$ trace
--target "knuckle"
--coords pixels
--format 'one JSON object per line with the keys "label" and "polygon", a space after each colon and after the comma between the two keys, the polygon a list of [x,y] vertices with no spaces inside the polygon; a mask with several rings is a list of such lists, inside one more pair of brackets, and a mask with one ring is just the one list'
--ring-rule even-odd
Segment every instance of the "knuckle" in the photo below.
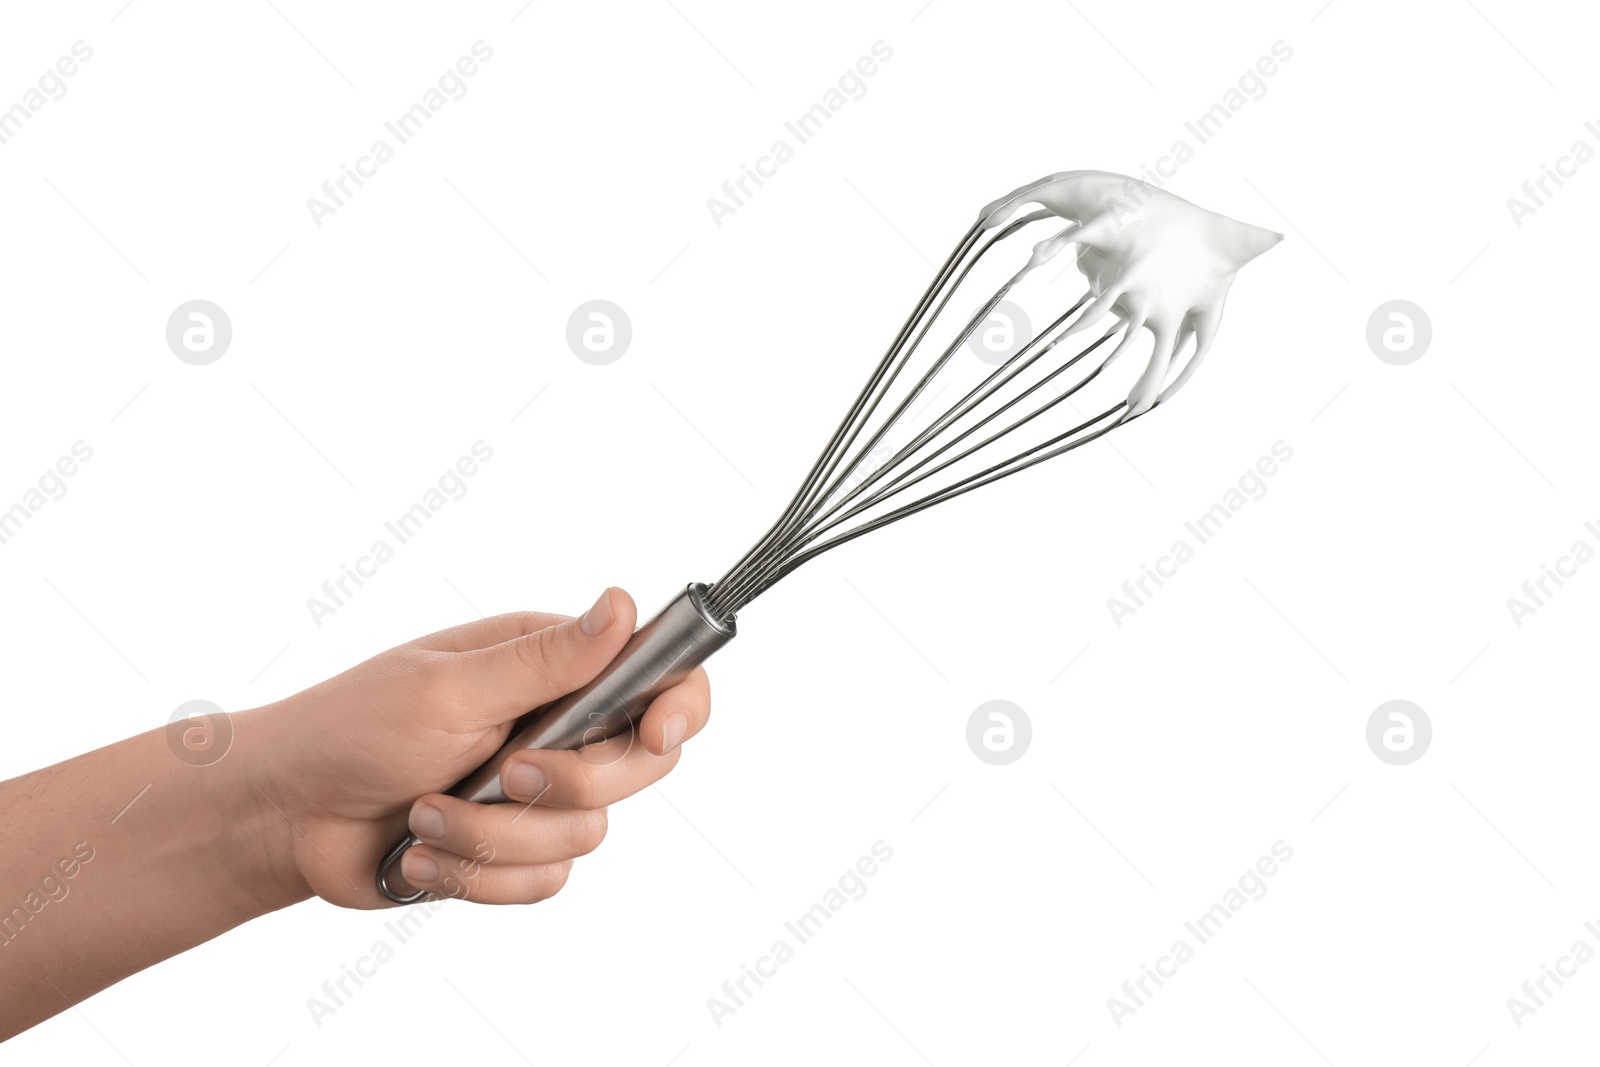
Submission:
{"label": "knuckle", "polygon": [[608,817],[604,808],[574,812],[568,823],[569,838],[568,843],[570,854],[575,856],[588,854],[598,848],[605,836],[608,826]]}
{"label": "knuckle", "polygon": [[686,746],[680,743],[666,755],[660,771],[655,780],[659,780],[674,769],[682,759]]}
{"label": "knuckle", "polygon": [[573,803],[576,808],[588,810],[600,807],[601,784],[600,779],[604,769],[580,762],[578,766],[579,770],[573,785]]}
{"label": "knuckle", "polygon": [[446,830],[443,840],[453,851],[454,855],[473,857],[479,842],[485,841],[485,835],[492,826],[491,818],[493,813],[480,804],[465,801],[449,807],[446,812]]}
{"label": "knuckle", "polygon": [[547,865],[538,869],[538,873],[535,879],[533,900],[538,901],[547,899],[557,894],[566,885],[572,865],[571,859],[560,863]]}
{"label": "knuckle", "polygon": [[508,613],[502,617],[506,631],[511,634],[524,634],[535,632],[539,627],[539,618],[538,613],[526,610],[521,610]]}
{"label": "knuckle", "polygon": [[490,860],[482,855],[482,847],[488,844],[484,841],[472,849],[470,856],[465,854],[452,856],[441,882],[449,896],[465,900],[479,900],[482,894],[473,892],[476,886],[480,889],[485,865]]}
{"label": "knuckle", "polygon": [[452,712],[456,712],[461,701],[461,689],[452,658],[447,654],[429,654],[413,665],[410,671],[410,683],[417,696],[428,706]]}
{"label": "knuckle", "polygon": [[[629,754],[638,738],[639,730],[637,724],[629,723],[628,727],[620,733],[605,736],[605,731],[597,727],[592,727],[579,751],[582,762],[591,774],[603,776],[608,768],[619,763]],[[594,783],[597,787],[603,784],[603,778],[597,777]],[[590,803],[581,806],[592,807],[598,805]]]}
{"label": "knuckle", "polygon": [[541,677],[548,679],[550,673],[559,661],[559,634],[557,626],[548,626],[532,632],[516,644],[519,659],[524,666]]}

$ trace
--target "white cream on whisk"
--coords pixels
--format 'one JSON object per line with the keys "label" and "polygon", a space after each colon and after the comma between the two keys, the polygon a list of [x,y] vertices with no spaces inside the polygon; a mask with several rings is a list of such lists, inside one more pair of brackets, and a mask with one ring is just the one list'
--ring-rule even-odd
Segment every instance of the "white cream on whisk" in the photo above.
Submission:
{"label": "white cream on whisk", "polygon": [[[1213,342],[1227,292],[1239,268],[1282,240],[1283,235],[1208,211],[1139,179],[1108,172],[1083,170],[1057,173],[1020,188],[985,207],[978,220],[981,230],[1002,226],[1021,206],[1036,203],[1074,224],[1035,246],[1031,259],[1014,280],[1018,280],[1075,243],[1083,248],[1077,261],[1096,299],[1061,336],[1068,336],[1093,325],[1108,311],[1128,323],[1112,359],[1128,346],[1141,327],[1149,330],[1155,340],[1149,364],[1129,394],[1126,418],[1133,418],[1174,394],[1192,375]],[[1163,387],[1172,362],[1193,335],[1196,349],[1170,385]]]}

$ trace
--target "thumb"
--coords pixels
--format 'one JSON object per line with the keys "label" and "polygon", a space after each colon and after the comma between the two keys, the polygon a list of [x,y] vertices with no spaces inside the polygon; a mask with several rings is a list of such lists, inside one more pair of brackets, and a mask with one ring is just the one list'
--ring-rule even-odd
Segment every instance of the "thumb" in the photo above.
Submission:
{"label": "thumb", "polygon": [[619,653],[636,626],[636,608],[628,592],[609,586],[583,616],[555,623],[491,646],[463,653],[463,665],[480,687],[480,699],[473,703],[492,724],[510,720],[587,685]]}

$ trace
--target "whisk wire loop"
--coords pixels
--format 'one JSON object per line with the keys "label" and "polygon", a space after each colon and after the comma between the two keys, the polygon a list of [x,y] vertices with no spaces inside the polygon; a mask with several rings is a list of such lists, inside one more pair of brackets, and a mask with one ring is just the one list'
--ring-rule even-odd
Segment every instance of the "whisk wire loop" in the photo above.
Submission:
{"label": "whisk wire loop", "polygon": [[[1090,291],[1024,343],[886,457],[864,469],[886,446],[883,442],[993,314],[1027,270],[1016,272],[993,292],[942,347],[921,376],[905,382],[897,402],[887,401],[942,314],[985,254],[1030,224],[1054,216],[1042,208],[994,230],[974,224],[945,260],[777,521],[705,594],[707,609],[726,619],[799,566],[835,546],[1084,445],[1131,420],[1122,401],[1054,436],[988,463],[981,453],[1070,400],[1099,376],[1122,346],[1089,362],[1077,380],[1063,387],[1057,383],[1121,333],[1125,342],[1130,327],[1121,320],[1067,359],[1045,361],[1064,339],[1092,323],[1082,318],[1101,312]],[[971,444],[967,442],[1021,407],[1022,413]],[[929,490],[906,502],[902,495],[919,484]],[[948,471],[953,480],[937,488],[926,484]],[[961,465],[969,459],[981,469],[960,473]],[[1037,366],[1042,373],[1029,384],[1023,377]],[[1041,403],[1037,395],[1048,386],[1055,394]],[[921,410],[932,409],[940,394],[936,392]]]}

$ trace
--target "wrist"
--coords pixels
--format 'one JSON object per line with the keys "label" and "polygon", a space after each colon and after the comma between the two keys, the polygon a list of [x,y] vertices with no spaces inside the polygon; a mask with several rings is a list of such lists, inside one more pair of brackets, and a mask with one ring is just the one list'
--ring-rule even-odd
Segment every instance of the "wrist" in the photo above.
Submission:
{"label": "wrist", "polygon": [[[27,933],[19,935],[14,922],[3,949],[9,962],[0,975],[0,1038],[43,1019],[133,973],[309,895],[290,862],[292,829],[272,807],[269,788],[260,783],[262,752],[252,717],[221,720],[153,729],[0,785],[0,807],[22,831],[8,836],[0,853],[0,889],[6,901],[26,901]],[[208,728],[238,730],[229,748],[200,754],[185,744]]]}
{"label": "wrist", "polygon": [[232,734],[230,752],[209,770],[223,770],[210,784],[214,811],[225,814],[226,825],[220,828],[219,839],[236,854],[232,857],[240,874],[240,890],[263,914],[309,898],[314,893],[301,872],[297,859],[299,832],[293,797],[283,788],[278,759],[281,749],[274,739],[269,707],[228,714]]}

